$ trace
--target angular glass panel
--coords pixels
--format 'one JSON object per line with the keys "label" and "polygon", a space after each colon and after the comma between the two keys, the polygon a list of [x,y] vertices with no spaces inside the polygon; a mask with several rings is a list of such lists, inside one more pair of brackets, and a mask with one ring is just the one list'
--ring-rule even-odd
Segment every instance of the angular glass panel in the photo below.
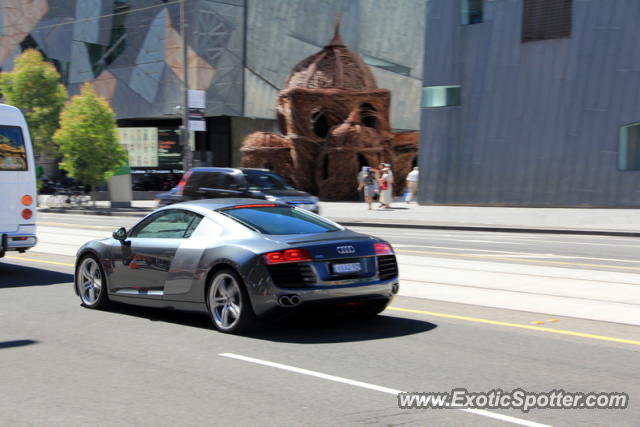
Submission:
{"label": "angular glass panel", "polygon": [[461,104],[460,86],[435,86],[431,87],[423,87],[422,102],[422,107],[435,107],[456,106]]}
{"label": "angular glass panel", "polygon": [[461,23],[465,25],[481,23],[483,22],[483,0],[461,0]]}
{"label": "angular glass panel", "polygon": [[379,58],[376,58],[365,55],[363,55],[363,60],[367,65],[372,66],[379,68],[399,74],[409,76],[411,71],[411,68],[398,64],[383,60]]}
{"label": "angular glass panel", "polygon": [[640,124],[626,126],[621,128],[618,155],[618,170],[640,170]]}

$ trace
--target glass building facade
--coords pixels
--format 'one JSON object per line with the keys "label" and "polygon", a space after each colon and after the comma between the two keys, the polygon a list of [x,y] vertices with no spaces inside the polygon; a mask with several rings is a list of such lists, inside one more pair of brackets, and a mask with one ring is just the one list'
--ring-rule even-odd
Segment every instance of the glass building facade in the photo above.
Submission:
{"label": "glass building facade", "polygon": [[[195,157],[197,165],[234,166],[239,164],[239,149],[245,136],[256,130],[274,130],[276,97],[290,71],[297,62],[318,50],[331,38],[336,17],[341,16],[344,39],[350,49],[359,53],[372,67],[379,86],[393,91],[392,122],[400,129],[418,130],[426,2],[422,0],[344,0],[322,1],[286,0],[185,0],[186,37],[189,88],[205,92],[206,132],[195,132]],[[70,94],[77,94],[83,82],[91,82],[98,94],[109,101],[116,114],[119,127],[158,128],[157,134],[167,136],[158,142],[159,158],[168,160],[175,131],[180,126],[184,73],[179,1],[170,0],[4,0],[0,2],[0,66],[3,71],[11,71],[15,57],[28,47],[37,49],[56,65]],[[147,172],[167,169],[158,164]]]}

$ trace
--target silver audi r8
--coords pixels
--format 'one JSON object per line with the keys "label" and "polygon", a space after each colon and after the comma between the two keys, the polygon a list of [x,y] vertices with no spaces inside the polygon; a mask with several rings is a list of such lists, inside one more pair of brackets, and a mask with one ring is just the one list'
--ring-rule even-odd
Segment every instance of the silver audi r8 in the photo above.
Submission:
{"label": "silver audi r8", "polygon": [[390,244],[374,237],[353,232],[323,217],[289,205],[251,199],[215,199],[194,201],[167,206],[148,215],[130,229],[121,228],[114,232],[112,238],[89,241],[78,250],[75,272],[75,291],[86,308],[102,308],[112,301],[138,305],[202,312],[210,316],[215,327],[222,332],[235,333],[248,329],[257,319],[293,311],[319,308],[329,310],[346,309],[371,316],[383,311],[398,290],[398,269],[394,252]]}

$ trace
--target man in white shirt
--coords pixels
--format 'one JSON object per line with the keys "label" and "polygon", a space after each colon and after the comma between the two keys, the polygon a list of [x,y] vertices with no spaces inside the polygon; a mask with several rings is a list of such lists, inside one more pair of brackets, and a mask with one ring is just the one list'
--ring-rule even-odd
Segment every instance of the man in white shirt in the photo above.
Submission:
{"label": "man in white shirt", "polygon": [[409,204],[414,196],[417,190],[418,181],[419,173],[419,167],[415,166],[412,171],[408,174],[406,178],[407,186],[409,193],[405,201]]}

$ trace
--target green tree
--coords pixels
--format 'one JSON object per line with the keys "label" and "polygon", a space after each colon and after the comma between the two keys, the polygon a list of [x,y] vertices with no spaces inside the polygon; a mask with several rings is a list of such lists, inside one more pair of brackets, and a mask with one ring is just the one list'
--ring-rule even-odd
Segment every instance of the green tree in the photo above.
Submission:
{"label": "green tree", "polygon": [[54,134],[54,140],[59,146],[62,157],[60,167],[68,172],[70,176],[92,187],[92,199],[95,207],[95,186],[107,181],[119,167],[125,165],[127,161],[127,153],[118,140],[115,118],[114,114],[106,100],[97,96],[90,83],[85,83],[81,89],[81,93],[71,98],[62,111],[59,129]]}
{"label": "green tree", "polygon": [[16,58],[13,72],[0,72],[0,90],[4,96],[5,102],[18,108],[25,114],[35,148],[36,155],[48,154],[57,155],[56,148],[52,143],[52,137],[59,125],[59,118],[61,110],[67,98],[67,92],[65,88],[60,82],[60,75],[56,69],[51,63],[44,60],[42,55],[38,50],[28,49]]}

